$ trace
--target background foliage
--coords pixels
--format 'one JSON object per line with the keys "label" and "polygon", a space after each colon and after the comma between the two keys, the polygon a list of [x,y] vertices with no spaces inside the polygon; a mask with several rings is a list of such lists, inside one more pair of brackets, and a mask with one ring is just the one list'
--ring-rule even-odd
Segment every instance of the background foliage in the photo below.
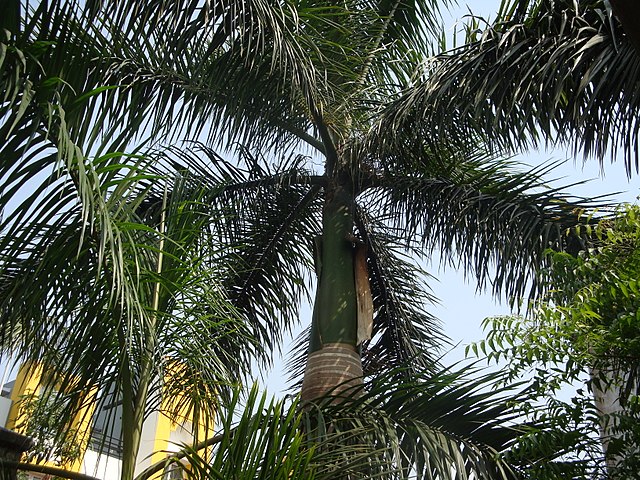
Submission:
{"label": "background foliage", "polygon": [[[485,320],[485,325],[489,330],[486,340],[469,348],[475,353],[485,352],[490,360],[505,361],[511,378],[520,378],[526,374],[532,375],[537,399],[546,403],[549,409],[545,414],[557,425],[548,441],[559,453],[563,450],[557,446],[569,441],[575,445],[573,467],[604,470],[603,462],[599,461],[600,437],[607,447],[606,455],[610,465],[616,465],[610,472],[611,478],[631,478],[638,464],[638,447],[639,394],[638,371],[640,356],[640,234],[639,207],[635,205],[621,206],[614,216],[601,221],[589,232],[593,240],[592,247],[575,255],[551,251],[552,267],[546,276],[551,289],[547,299],[533,305],[531,318],[502,317]],[[620,407],[601,411],[604,405],[593,398],[600,396],[609,391],[618,399]],[[558,399],[561,389],[577,388],[568,404]],[[543,465],[542,469],[547,470],[551,465]]]}

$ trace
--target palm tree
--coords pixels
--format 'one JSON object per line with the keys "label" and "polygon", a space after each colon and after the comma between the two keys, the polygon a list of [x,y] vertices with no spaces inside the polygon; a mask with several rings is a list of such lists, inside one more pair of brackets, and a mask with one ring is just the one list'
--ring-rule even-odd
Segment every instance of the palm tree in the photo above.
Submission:
{"label": "palm tree", "polygon": [[[121,405],[122,438],[122,478],[133,478],[144,420],[150,413],[161,410],[172,418],[189,419],[195,425],[211,425],[219,401],[246,372],[245,365],[264,351],[225,297],[220,282],[224,255],[214,231],[208,228],[211,213],[202,207],[219,199],[218,184],[207,183],[208,173],[192,164],[189,171],[134,153],[125,155],[126,137],[115,134],[103,140],[74,120],[73,108],[86,115],[80,105],[100,96],[100,89],[92,91],[87,71],[67,69],[65,54],[83,46],[64,36],[74,13],[54,4],[25,14],[20,31],[3,30],[3,81],[1,169],[2,187],[1,283],[1,345],[16,361],[47,372],[42,395],[62,404],[70,422],[86,404],[94,404],[90,412],[111,406],[106,428],[118,421],[113,405]],[[65,423],[55,441],[64,442],[69,429]],[[65,47],[63,52],[55,51],[56,42]]]}
{"label": "palm tree", "polygon": [[[378,127],[413,82],[413,76],[439,33],[437,1],[331,2],[161,2],[148,0],[132,2],[110,1],[26,3],[21,25],[4,31],[2,137],[3,208],[12,215],[3,224],[2,246],[4,287],[2,340],[9,339],[19,326],[23,334],[22,356],[55,350],[65,355],[50,362],[78,366],[68,372],[88,385],[105,383],[98,373],[116,374],[118,390],[132,400],[154,385],[151,359],[166,358],[160,345],[175,349],[184,316],[174,312],[198,310],[200,292],[212,294],[193,328],[219,341],[209,344],[206,363],[197,368],[215,368],[203,389],[207,392],[249,370],[248,357],[277,349],[284,333],[299,322],[297,306],[318,277],[310,335],[301,347],[304,378],[301,397],[307,404],[330,392],[353,392],[364,377],[411,363],[411,368],[395,371],[401,380],[439,371],[439,350],[446,340],[426,308],[432,299],[412,258],[440,250],[444,263],[461,265],[483,288],[490,283],[494,293],[516,298],[539,291],[536,276],[548,247],[563,249],[580,239],[571,232],[585,203],[543,186],[549,166],[522,173],[513,162],[494,158],[478,132],[452,139],[433,121],[382,133]],[[212,318],[209,303],[242,319],[240,334],[227,336],[224,326],[197,323]],[[203,141],[179,147],[126,151],[141,135],[167,143],[179,136]],[[15,203],[23,183],[38,172],[46,172],[26,201]],[[100,353],[87,362],[75,347],[78,337]],[[471,471],[482,471],[489,454],[471,460]],[[467,455],[460,442],[449,442],[442,450]],[[140,403],[131,400],[131,418],[140,417]],[[182,179],[203,179],[181,192]],[[201,276],[214,264],[215,281]],[[444,476],[452,463],[444,462],[437,469]],[[129,451],[136,451],[136,433],[131,434]],[[127,465],[122,478],[132,478],[133,466]],[[215,150],[237,157],[232,163]],[[170,218],[180,227],[168,232]]]}
{"label": "palm tree", "polygon": [[[2,237],[3,265],[2,336],[11,342],[5,346],[17,360],[45,372],[42,396],[62,397],[70,420],[83,405],[92,404],[93,410],[111,412],[106,424],[116,421],[114,405],[120,405],[122,428],[122,446],[122,478],[133,478],[145,418],[153,411],[160,411],[179,422],[188,419],[194,425],[211,425],[220,396],[243,375],[239,360],[261,350],[217,286],[220,273],[212,259],[222,255],[207,230],[208,216],[202,210],[204,186],[184,175],[152,174],[156,167],[131,164],[126,169],[118,157],[100,157],[95,160],[99,181],[93,199],[81,199],[76,184],[56,185],[56,196],[45,199],[53,208],[49,215],[36,210],[39,219],[25,223],[6,222],[7,235]],[[85,209],[98,217],[87,221],[83,214]],[[28,206],[14,210],[14,215],[25,214]],[[208,332],[208,341],[203,341],[202,332]],[[90,202],[103,203],[94,209]],[[64,435],[54,441],[67,441]]]}

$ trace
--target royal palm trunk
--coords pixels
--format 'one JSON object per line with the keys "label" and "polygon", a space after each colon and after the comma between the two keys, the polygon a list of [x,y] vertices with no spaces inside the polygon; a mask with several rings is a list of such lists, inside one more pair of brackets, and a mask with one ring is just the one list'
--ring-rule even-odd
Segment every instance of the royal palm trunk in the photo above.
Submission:
{"label": "royal palm trunk", "polygon": [[338,394],[362,382],[362,368],[360,356],[357,347],[358,336],[357,317],[357,302],[354,272],[354,257],[355,251],[353,229],[354,190],[351,178],[346,172],[339,173],[329,180],[325,193],[322,237],[318,243],[317,260],[318,283],[312,320],[312,326],[309,350],[301,394],[303,401],[311,401],[329,392]]}

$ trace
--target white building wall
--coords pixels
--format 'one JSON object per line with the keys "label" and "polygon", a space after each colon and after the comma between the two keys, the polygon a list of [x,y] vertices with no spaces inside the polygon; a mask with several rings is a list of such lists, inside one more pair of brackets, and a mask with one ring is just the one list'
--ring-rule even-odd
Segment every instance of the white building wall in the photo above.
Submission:
{"label": "white building wall", "polygon": [[121,460],[105,455],[100,455],[95,451],[88,449],[85,454],[81,470],[81,473],[87,474],[103,480],[113,480],[119,478],[121,469]]}
{"label": "white building wall", "polygon": [[185,421],[174,430],[170,431],[169,445],[167,450],[171,452],[178,452],[183,449],[185,445],[189,445],[193,444],[193,433],[192,435],[193,428],[191,422]]}
{"label": "white building wall", "polygon": [[156,410],[145,419],[142,430],[139,452],[137,456],[137,462],[135,470],[135,476],[151,465],[151,456],[154,452],[158,421],[159,419],[159,413]]}
{"label": "white building wall", "polygon": [[6,397],[0,397],[0,426],[6,427],[7,420],[12,403],[11,399]]}

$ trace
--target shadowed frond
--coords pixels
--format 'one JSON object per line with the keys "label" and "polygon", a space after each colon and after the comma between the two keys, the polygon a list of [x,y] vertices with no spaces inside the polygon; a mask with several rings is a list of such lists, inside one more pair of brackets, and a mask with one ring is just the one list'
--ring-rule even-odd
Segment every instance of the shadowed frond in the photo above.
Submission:
{"label": "shadowed frond", "polygon": [[419,245],[427,254],[439,248],[444,262],[462,266],[464,270],[475,276],[478,282],[478,288],[483,288],[489,281],[494,294],[504,293],[510,299],[522,298],[528,288],[530,296],[539,293],[541,287],[537,281],[538,269],[545,261],[543,253],[547,248],[569,249],[578,247],[581,243],[576,227],[590,218],[583,218],[588,209],[604,205],[592,200],[570,197],[560,188],[548,186],[542,178],[553,170],[553,165],[539,167],[529,172],[517,172],[511,162],[502,160],[488,161],[482,153],[477,158],[453,160],[443,166],[429,161],[429,154],[404,171],[391,172],[380,181],[380,186],[370,193],[371,206],[385,213],[391,224],[402,232],[409,245]]}
{"label": "shadowed frond", "polygon": [[360,236],[367,248],[367,257],[374,308],[374,314],[372,338],[362,346],[363,368],[366,376],[398,367],[412,361],[417,370],[438,369],[441,350],[449,341],[440,329],[439,320],[428,313],[428,306],[438,302],[431,294],[426,282],[430,276],[411,260],[410,253],[399,252],[405,242],[387,225],[374,219],[364,209],[358,209],[356,222]]}
{"label": "shadowed frond", "polygon": [[[455,480],[473,478],[487,479],[514,478],[513,471],[500,457],[522,433],[516,422],[517,415],[511,402],[521,394],[515,394],[512,387],[490,391],[487,387],[494,384],[501,374],[482,373],[474,367],[467,367],[461,370],[443,369],[430,372],[417,371],[407,365],[374,376],[366,387],[367,393],[345,405],[325,406],[318,421],[320,433],[334,428],[344,434],[352,434],[371,447],[369,465],[358,467],[370,477],[393,478],[426,478]],[[401,371],[408,367],[412,373],[408,375]],[[389,465],[394,465],[395,471],[389,471]]]}
{"label": "shadowed frond", "polygon": [[609,152],[622,154],[628,171],[638,168],[638,122],[640,107],[640,58],[615,17],[610,17],[604,1],[594,0],[585,2],[537,0],[530,2],[504,1],[501,15],[494,24],[480,30],[477,24],[468,24],[467,45],[442,55],[427,63],[421,80],[399,100],[389,105],[382,115],[379,126],[381,134],[392,141],[395,137],[388,132],[404,132],[399,138],[428,138],[436,131],[446,134],[452,141],[465,143],[467,136],[482,133],[495,147],[516,151],[531,145],[570,145],[575,150],[602,160]]}
{"label": "shadowed frond", "polygon": [[[218,267],[224,270],[222,285],[229,300],[244,317],[267,350],[279,350],[283,335],[299,322],[298,310],[301,300],[309,297],[309,281],[313,265],[312,243],[308,239],[319,231],[321,178],[310,174],[304,168],[305,157],[294,156],[273,167],[261,157],[255,157],[245,150],[240,151],[240,157],[247,167],[236,166],[208,148],[201,145],[192,151],[169,150],[166,160],[175,162],[191,174],[201,176],[205,182],[211,182],[212,190],[203,207],[211,212],[208,228],[220,244],[224,244],[224,251],[216,260]],[[203,163],[199,158],[206,160],[207,169],[194,170],[193,162]]]}
{"label": "shadowed frond", "polygon": [[[221,413],[220,433],[199,445],[186,448],[167,462],[181,460],[192,465],[184,471],[194,478],[280,478],[348,479],[377,478],[385,479],[424,478],[450,480],[477,478],[482,479],[515,478],[509,467],[500,458],[522,433],[522,429],[515,426],[513,400],[520,397],[511,389],[488,391],[486,387],[494,383],[499,375],[486,373],[471,380],[471,372],[444,370],[429,374],[415,373],[411,382],[398,368],[372,378],[363,395],[356,394],[357,399],[336,405],[327,397],[302,409],[295,398],[290,404],[269,402],[253,388],[242,410],[238,412],[239,398],[235,398]],[[206,444],[212,451],[212,461],[206,461],[202,451]]]}

